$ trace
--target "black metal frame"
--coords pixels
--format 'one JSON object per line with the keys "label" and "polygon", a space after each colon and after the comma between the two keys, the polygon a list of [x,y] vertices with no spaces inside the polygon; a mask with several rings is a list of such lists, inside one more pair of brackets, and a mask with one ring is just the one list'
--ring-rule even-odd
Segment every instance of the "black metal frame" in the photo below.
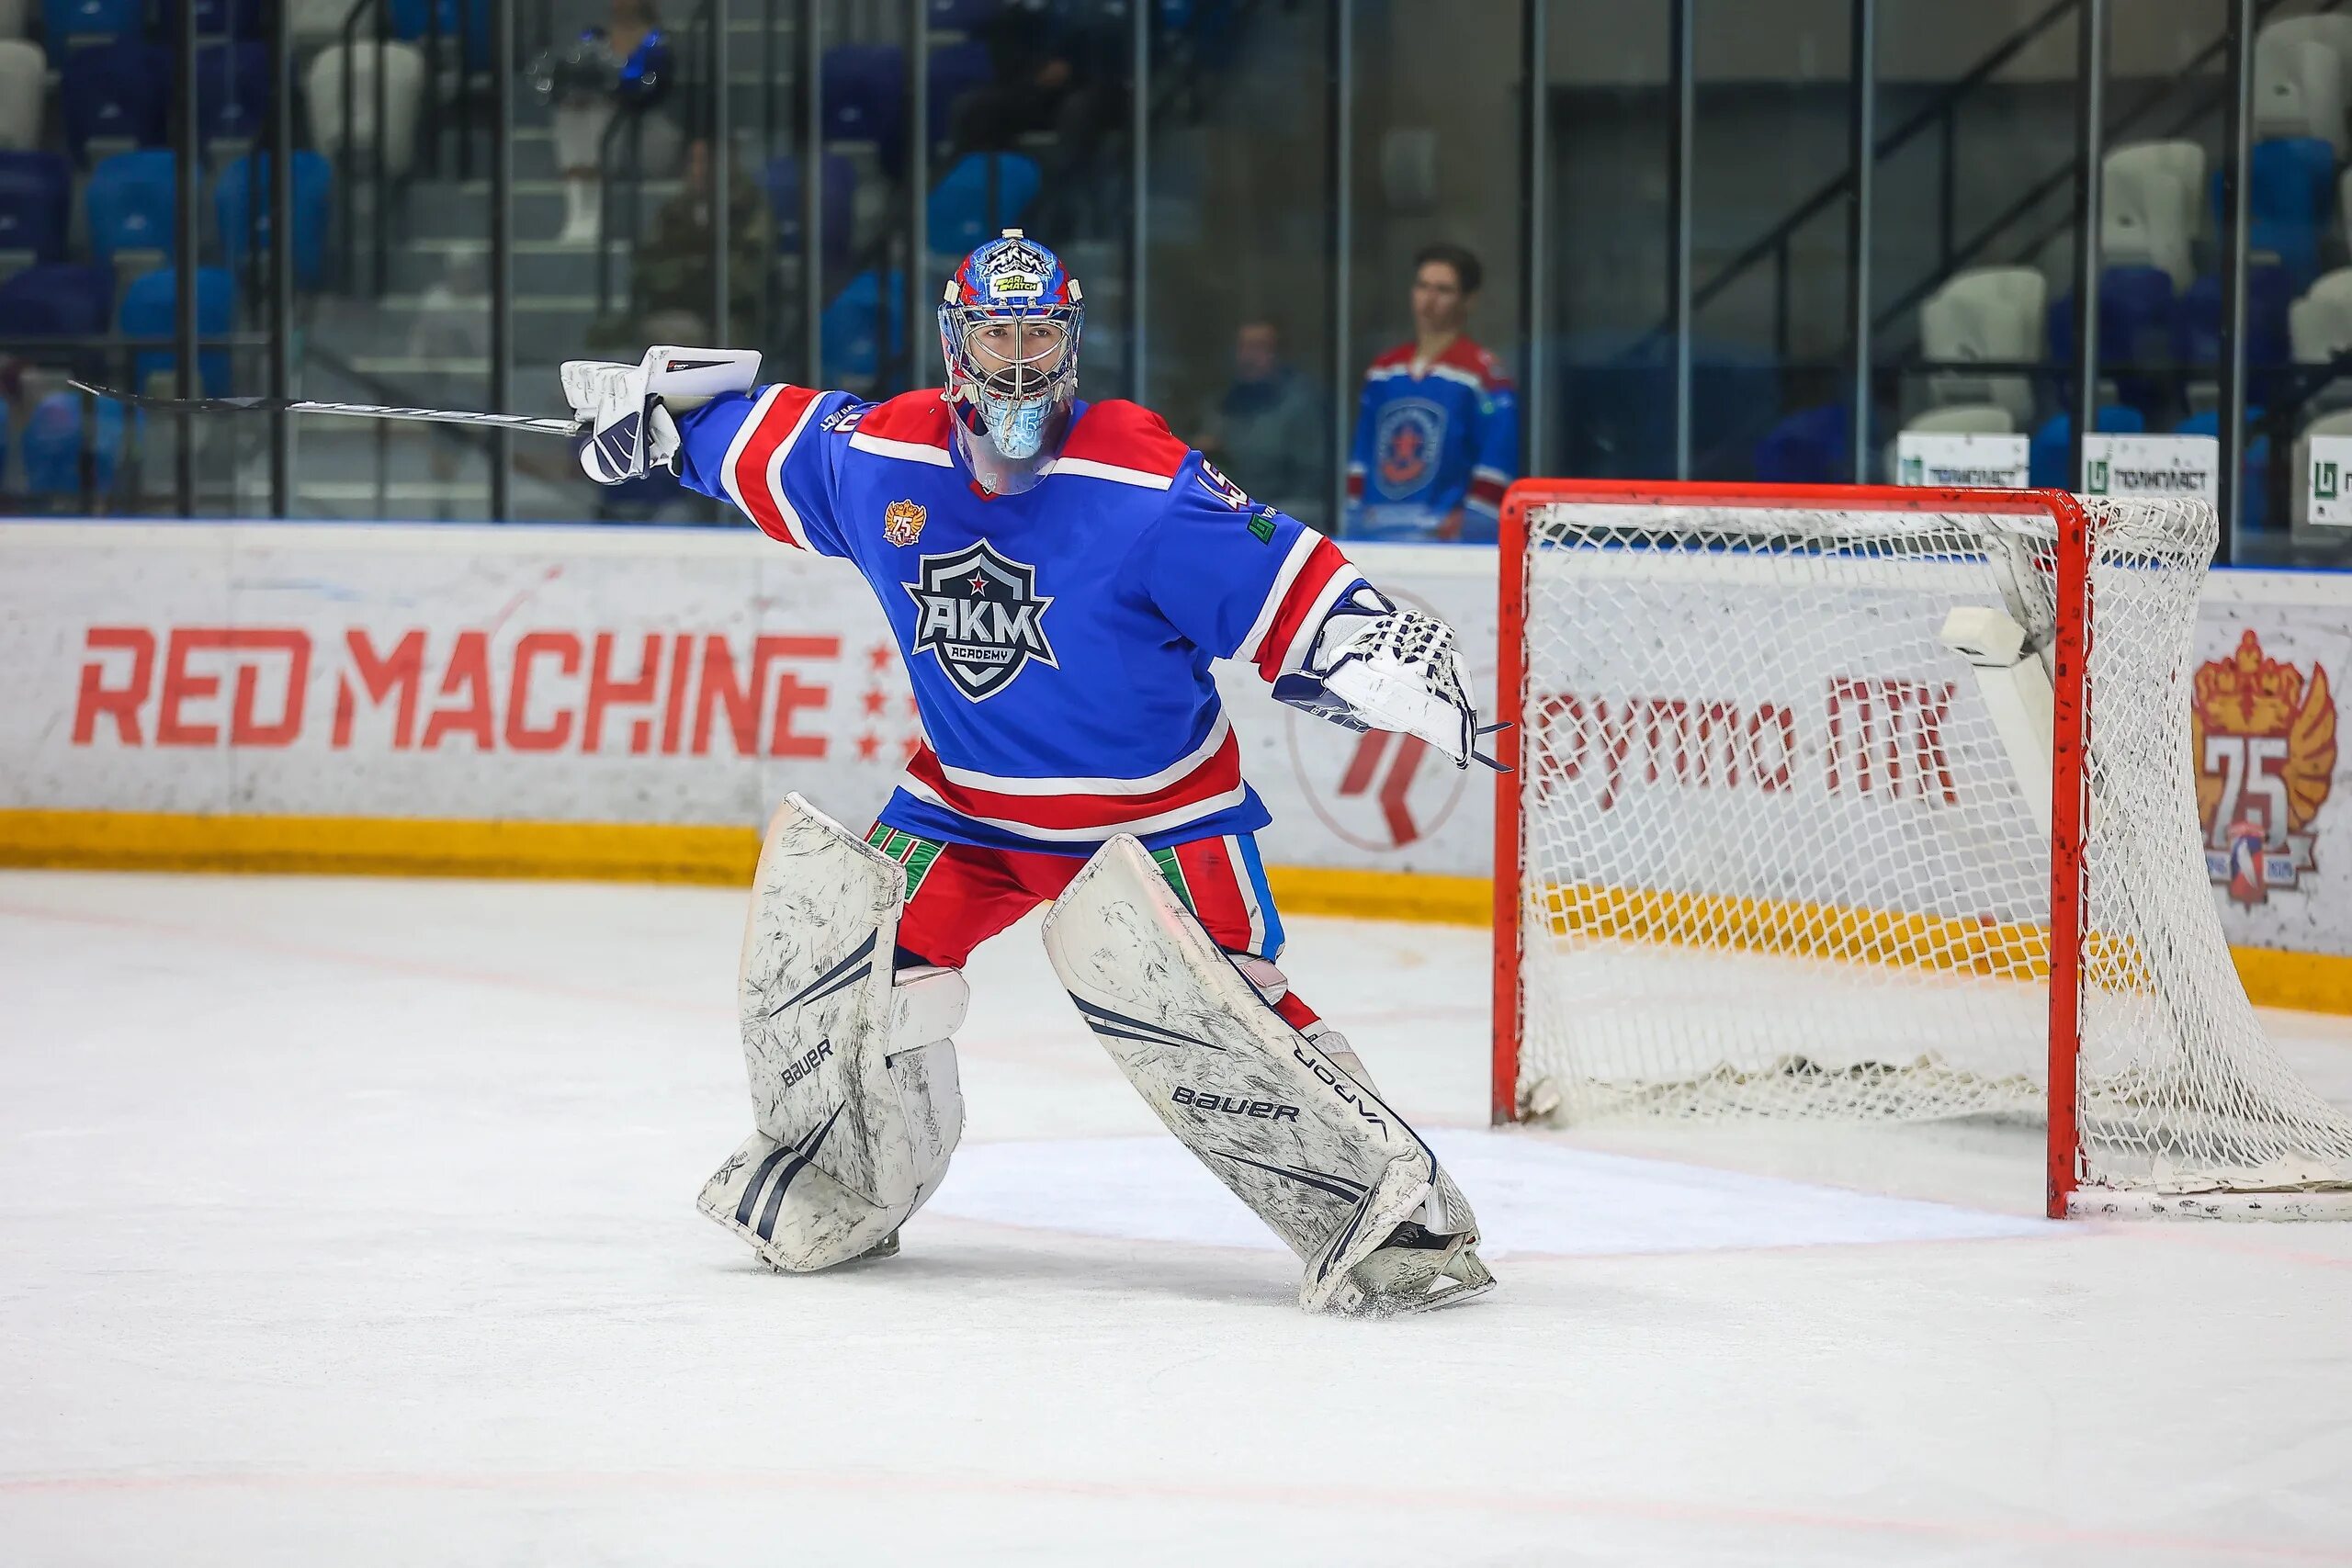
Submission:
{"label": "black metal frame", "polygon": [[[2074,472],[2097,420],[2100,377],[2127,373],[2100,338],[2102,169],[2111,139],[2141,129],[2177,133],[2220,107],[2223,111],[2219,491],[2228,555],[2243,551],[2247,403],[2248,184],[2255,31],[2285,0],[2225,0],[2226,28],[2181,69],[2183,82],[2219,61],[2223,75],[2111,103],[2108,79],[2109,0],[2053,0],[1890,129],[1879,123],[1878,0],[1849,0],[1848,166],[1703,278],[1694,267],[1698,2],[1668,0],[1665,313],[1651,344],[1671,367],[1674,477],[1690,479],[1710,469],[1695,441],[1693,348],[1698,313],[1759,268],[1770,268],[1781,361],[1786,362],[1792,243],[1804,229],[1840,207],[1848,239],[1847,339],[1838,367],[1849,406],[1854,479],[1871,478],[1873,405],[1891,379],[1927,367],[1890,338],[1950,270],[2074,230],[2074,358],[2040,373],[2066,378]],[[710,139],[714,217],[711,319],[721,342],[765,327],[799,353],[790,373],[821,383],[827,276],[824,187],[823,0],[759,0],[771,85],[757,120],[767,148],[797,145],[803,250],[796,311],[755,324],[734,319],[729,226],[736,130],[728,76],[730,0],[695,0],[695,17],[673,44],[684,71],[705,78],[684,122]],[[192,6],[177,17],[177,294],[171,340],[181,393],[198,389],[203,352],[240,344],[239,378],[256,374],[277,399],[295,393],[294,55],[283,6],[269,13],[272,114],[254,151],[267,152],[267,181],[247,219],[278,213],[266,246],[247,244],[248,317],[227,337],[203,335],[198,317],[203,149],[195,109],[198,39]],[[2036,181],[1977,233],[1960,231],[1955,187],[1960,120],[1970,95],[2069,19],[2076,28],[2078,113],[2071,164]],[[492,8],[491,78],[447,128],[430,113],[420,129],[436,169],[451,126],[460,173],[473,173],[476,117],[489,128],[491,405],[545,401],[542,389],[517,386],[514,135],[526,30],[546,42],[553,11],[517,0],[460,0]],[[1549,0],[1521,0],[1522,448],[1541,466],[1561,402],[1548,348],[1558,328],[1552,278],[1564,214],[1554,211]],[[352,0],[345,22],[336,232],[343,286],[356,291],[387,288],[395,183],[388,165],[388,0]],[[1329,156],[1329,497],[1334,525],[1344,517],[1355,377],[1356,5],[1323,0]],[[1142,397],[1149,384],[1149,198],[1156,109],[1189,90],[1187,39],[1158,36],[1152,6],[1131,6],[1125,231],[1128,395]],[[936,132],[928,109],[933,43],[925,0],[910,0],[892,16],[907,28],[905,212],[871,264],[904,259],[899,291],[881,308],[905,312],[905,347],[890,364],[920,382],[929,297],[927,216]],[[1877,164],[1923,138],[1936,158],[1936,277],[1882,289],[1871,267]],[[277,517],[298,513],[294,423],[279,414],[268,423],[267,511]],[[198,427],[183,415],[174,460],[173,503],[183,515],[199,510]],[[617,186],[634,186],[640,126],[624,113],[607,141]],[[435,62],[427,92],[438,89],[445,49],[464,52],[470,25],[450,38],[435,4],[417,44]],[[512,452],[493,437],[490,513],[502,520],[514,511]],[[357,60],[366,53],[376,135],[358,146]],[[608,201],[599,276],[630,216]],[[782,91],[780,22],[793,27],[791,91]],[[2050,203],[2072,182],[2070,211],[2052,222]],[[2335,11],[2352,0],[2319,0],[2313,10]]]}

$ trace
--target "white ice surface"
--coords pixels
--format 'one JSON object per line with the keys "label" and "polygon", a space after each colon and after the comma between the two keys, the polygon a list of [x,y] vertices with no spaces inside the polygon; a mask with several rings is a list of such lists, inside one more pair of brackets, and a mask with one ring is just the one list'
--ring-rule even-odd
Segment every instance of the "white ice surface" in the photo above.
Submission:
{"label": "white ice surface", "polygon": [[[969,1563],[2352,1563],[2352,1226],[2046,1225],[2030,1138],[1968,1126],[1836,1136],[1737,1130],[1578,1140],[1485,1132],[1484,933],[1300,919],[1287,966],[1456,1169],[1493,1237],[1502,1288],[1467,1308],[1379,1325],[1306,1318],[1290,1304],[1296,1269],[1164,1135],[1061,1003],[1026,924],[982,953],[961,1054],[973,1124],[947,1187],[894,1260],[808,1279],[770,1276],[690,1203],[748,1117],[729,1003],[741,901],[718,892],[595,886],[0,874],[0,1563],[301,1564]],[[2352,1043],[2335,1020],[2270,1019],[2328,1093],[2352,1093]]]}

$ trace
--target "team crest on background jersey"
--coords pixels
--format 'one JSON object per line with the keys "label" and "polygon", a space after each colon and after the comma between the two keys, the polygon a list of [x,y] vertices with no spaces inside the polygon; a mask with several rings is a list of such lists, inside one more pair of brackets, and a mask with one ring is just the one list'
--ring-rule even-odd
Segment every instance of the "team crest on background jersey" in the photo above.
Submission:
{"label": "team crest on background jersey", "polygon": [[1441,454],[1446,425],[1444,411],[1435,404],[1419,399],[1404,399],[1387,403],[1382,408],[1374,430],[1374,472],[1376,485],[1385,495],[1394,499],[1408,494],[1424,483]]}
{"label": "team crest on background jersey", "polygon": [[927,520],[926,508],[907,499],[888,503],[884,515],[883,531],[887,541],[893,546],[903,547],[917,543]]}
{"label": "team crest on background jersey", "polygon": [[983,540],[951,555],[922,557],[916,581],[903,585],[918,607],[913,653],[932,651],[940,666],[967,697],[976,701],[990,696],[1010,683],[1031,660],[1058,668],[1041,623],[1053,599],[1036,592],[1035,568],[1005,558]]}
{"label": "team crest on background jersey", "polygon": [[2303,872],[2313,871],[2314,818],[2331,792],[2335,757],[2335,709],[2324,667],[2314,661],[2309,673],[2267,656],[2254,629],[2247,628],[2232,656],[2200,665],[2192,682],[2192,757],[2210,877],[2240,904],[2260,905],[2273,888],[2294,888]]}

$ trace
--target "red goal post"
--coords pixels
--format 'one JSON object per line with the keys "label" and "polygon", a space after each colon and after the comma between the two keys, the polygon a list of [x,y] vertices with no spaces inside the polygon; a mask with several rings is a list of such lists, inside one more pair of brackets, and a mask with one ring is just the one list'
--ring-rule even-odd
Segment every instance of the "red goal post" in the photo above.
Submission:
{"label": "red goal post", "polygon": [[[2060,491],[1530,479],[1510,486],[1501,511],[1498,716],[1506,721],[1496,795],[1491,1115],[1498,1123],[1521,1119],[1532,1093],[1588,1099],[1611,1114],[1857,1116],[1902,1120],[1968,1113],[2026,1081],[2017,1064],[1954,1063],[1932,1049],[1825,1067],[1808,1057],[1745,1061],[1722,1021],[1684,1022],[1672,987],[1645,1003],[1611,990],[1563,990],[1555,974],[1606,975],[1572,948],[1611,946],[1618,967],[1640,967],[1639,950],[1826,972],[1928,974],[1925,979],[2014,1021],[2031,985],[2041,986],[2039,1111],[2045,1115],[2047,1212],[2219,1212],[2212,1198],[2290,1190],[2274,1213],[2352,1180],[2352,1125],[2292,1082],[2262,1114],[2293,1135],[2215,1128],[2229,1089],[2189,1080],[2226,1060],[2229,1084],[2291,1077],[2280,1062],[2246,1060],[2259,1030],[2228,960],[2189,820],[2134,837],[2143,800],[2174,801],[2169,723],[2149,694],[2180,673],[2212,534],[2211,512],[2197,503],[2086,502]],[[1628,660],[1682,661],[1656,679],[1682,695],[1747,678],[1747,650],[1720,646],[1750,610],[1820,595],[1824,643],[1860,615],[1838,608],[1870,593],[1906,593],[1930,608],[2002,600],[1987,584],[2019,578],[2055,626],[2044,631],[2049,790],[2046,832],[2017,805],[2026,764],[2011,750],[2012,777],[1970,779],[1966,852],[1978,852],[1993,816],[2013,852],[1969,908],[1948,888],[1947,856],[1914,869],[1894,863],[1940,829],[1937,813],[1912,800],[1904,835],[1862,844],[1894,857],[1863,880],[1901,897],[1861,901],[1808,889],[1813,868],[1849,849],[1828,829],[1772,844],[1769,879],[1708,881],[1724,831],[1704,768],[1668,800],[1654,728],[1645,742],[1651,800],[1561,803],[1593,737],[1579,732],[1567,761],[1547,750],[1564,702],[1553,692],[1530,714],[1535,669],[1615,638],[1590,666],[1629,709]],[[2094,768],[2095,587],[2118,600],[2107,681],[2119,752]],[[2091,1147],[2082,1117],[2086,997],[2098,1016],[2100,1086]],[[1963,679],[1939,687],[1974,728],[1962,743],[1979,761],[2000,748]],[[1888,615],[1908,660],[1944,656],[1914,615]],[[1724,604],[1674,636],[1685,602],[1736,577]],[[1580,1057],[1601,1016],[1617,1017],[1625,1043]],[[2041,950],[1987,962],[1979,928]],[[1800,649],[1783,658],[1789,681],[1820,674]],[[1823,910],[1871,936],[1821,937]],[[1804,909],[1808,931],[1749,929]],[[1965,928],[1973,957],[1952,959],[1945,931]],[[1808,632],[1783,620],[1768,660]],[[1835,1037],[1842,998],[1816,1016],[1821,1038]],[[1642,739],[1621,712],[1616,757]],[[1652,565],[1674,582],[1666,602],[1643,577]],[[2115,674],[2127,652],[2165,670]],[[2086,873],[2095,857],[2104,902],[2095,911]],[[1801,988],[1772,1007],[1804,1013]],[[2096,811],[2105,840],[2086,856]],[[2162,973],[2189,953],[2194,975]],[[2029,852],[2041,886],[2022,886]],[[1973,554],[1983,581],[1961,581]]]}

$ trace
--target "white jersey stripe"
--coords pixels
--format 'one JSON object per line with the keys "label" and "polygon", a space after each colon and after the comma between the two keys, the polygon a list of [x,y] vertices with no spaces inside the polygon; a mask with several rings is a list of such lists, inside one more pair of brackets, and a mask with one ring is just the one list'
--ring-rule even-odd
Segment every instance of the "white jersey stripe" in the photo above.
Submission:
{"label": "white jersey stripe", "polygon": [[873,435],[862,431],[854,431],[847,441],[852,447],[884,457],[945,468],[954,467],[954,458],[945,448],[922,443],[901,441]]}
{"label": "white jersey stripe", "polygon": [[1227,863],[1233,875],[1247,915],[1249,927],[1249,953],[1263,954],[1265,946],[1266,931],[1263,912],[1253,880],[1250,874],[1239,838],[1228,835],[1225,839]]}
{"label": "white jersey stripe", "polygon": [[1338,570],[1317,596],[1292,639],[1291,645],[1283,650],[1278,674],[1294,673],[1302,667],[1332,608],[1343,595],[1365,581],[1350,567]]}
{"label": "white jersey stripe", "polygon": [[918,799],[965,818],[1036,840],[1057,842],[1100,842],[1123,833],[1143,836],[1175,828],[1241,804],[1247,797],[1247,784],[1238,784],[1227,791],[1148,817],[1090,827],[1069,829],[1045,828],[1016,820],[980,816],[950,805],[917,778],[908,775],[900,779],[899,785]]}
{"label": "white jersey stripe", "polygon": [[1173,482],[1174,478],[1090,459],[1064,457],[1054,460],[1047,471],[1054,474],[1065,474],[1096,478],[1141,488],[1168,491]]}
{"label": "white jersey stripe", "polygon": [[1152,774],[1130,779],[1102,777],[1042,778],[1000,776],[937,762],[941,773],[949,782],[965,787],[1003,795],[1127,795],[1150,794],[1197,770],[1219,750],[1231,732],[1230,719],[1222,711],[1203,742],[1192,751]]}
{"label": "white jersey stripe", "polygon": [[805,526],[789,500],[782,478],[783,465],[811,421],[822,399],[822,393],[808,399],[791,430],[768,460],[763,479],[781,518],[799,547],[816,553],[808,536]]}
{"label": "white jersey stripe", "polygon": [[768,412],[784,389],[781,384],[771,387],[757,399],[731,438],[720,469],[720,481],[729,499],[747,517],[752,514],[736,479],[738,465],[744,448],[763,422]]}
{"label": "white jersey stripe", "polygon": [[1279,570],[1253,624],[1232,655],[1237,661],[1254,661],[1287,593],[1323,537],[1312,530],[1303,528]]}

